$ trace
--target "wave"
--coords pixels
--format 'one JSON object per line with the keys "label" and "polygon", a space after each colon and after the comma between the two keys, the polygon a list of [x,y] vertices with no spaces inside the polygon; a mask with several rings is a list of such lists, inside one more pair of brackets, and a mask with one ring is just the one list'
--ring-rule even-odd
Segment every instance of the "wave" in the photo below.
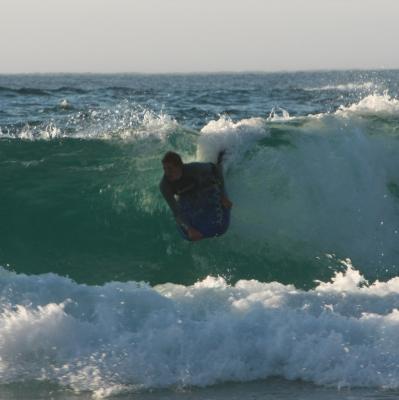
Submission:
{"label": "wave", "polygon": [[124,86],[110,86],[100,87],[89,89],[83,89],[78,87],[72,86],[62,86],[54,88],[48,88],[44,89],[32,87],[22,87],[18,88],[5,86],[0,86],[0,93],[6,94],[8,93],[10,94],[32,96],[49,96],[53,94],[76,95],[82,95],[93,92],[114,92],[120,95],[152,95],[155,93],[153,89],[143,89],[131,88]]}
{"label": "wave", "polygon": [[133,95],[137,96],[150,95],[150,96],[155,94],[155,93],[154,89],[149,88],[147,89],[143,89],[131,88],[124,86],[111,86],[100,90],[106,91],[110,91],[115,92],[119,95],[127,95],[131,96]]}
{"label": "wave", "polygon": [[72,86],[63,86],[53,89],[48,89],[49,92],[57,93],[74,94],[85,94],[89,92],[89,90],[84,89]]}
{"label": "wave", "polygon": [[306,291],[276,282],[264,283],[254,280],[242,280],[231,286],[221,277],[208,277],[190,286],[167,284],[151,287],[143,283],[129,282],[110,282],[102,286],[79,285],[69,279],[52,274],[29,276],[1,270],[0,335],[0,367],[2,384],[24,380],[47,380],[79,391],[88,390],[99,396],[169,387],[206,386],[229,381],[243,382],[277,376],[292,380],[300,379],[318,384],[339,387],[373,387],[397,389],[399,380],[399,353],[396,340],[399,321],[399,278],[370,284],[346,261],[346,271],[339,273],[329,282],[319,282],[315,289]]}
{"label": "wave", "polygon": [[[232,282],[251,277],[261,281],[277,280],[283,283],[293,282],[300,287],[311,287],[314,279],[328,279],[337,268],[336,263],[325,259],[324,254],[336,253],[340,258],[351,257],[368,279],[389,279],[399,272],[397,242],[399,227],[398,173],[399,147],[397,141],[396,98],[373,95],[345,108],[355,110],[343,114],[344,108],[321,116],[292,117],[284,110],[277,109],[268,117],[243,118],[237,122],[225,117],[210,121],[198,132],[188,129],[166,114],[159,114],[143,109],[120,108],[76,114],[68,122],[68,131],[49,125],[48,130],[39,134],[28,129],[25,141],[8,140],[2,141],[2,152],[0,184],[4,188],[2,205],[3,227],[14,226],[13,230],[0,229],[3,252],[0,262],[7,262],[20,271],[36,273],[51,271],[71,276],[81,282],[101,283],[114,279],[146,280],[154,284],[167,281],[189,284],[207,275],[220,274]],[[214,161],[219,150],[226,149],[225,172],[227,189],[234,204],[231,228],[225,237],[189,246],[179,239],[170,213],[160,196],[158,186],[162,173],[160,161],[164,152],[171,149],[178,151],[185,161]],[[14,136],[23,138],[24,129]],[[362,118],[377,113],[378,118]]]}
{"label": "wave", "polygon": [[18,95],[23,95],[44,96],[48,96],[50,91],[37,88],[16,88],[4,87],[0,87],[0,93],[10,93]]}
{"label": "wave", "polygon": [[356,91],[363,90],[367,91],[376,90],[378,87],[375,83],[370,81],[371,82],[352,83],[332,85],[327,85],[318,87],[314,87],[304,88],[304,90],[309,91]]}
{"label": "wave", "polygon": [[[57,106],[49,109],[53,111],[59,109],[74,111],[65,120],[46,122],[33,126],[27,124],[20,128],[18,123],[15,127],[0,127],[0,138],[7,138],[35,140],[44,140],[64,138],[109,140],[110,139],[130,139],[143,138],[147,135],[160,138],[166,134],[178,129],[198,135],[195,131],[187,127],[180,125],[176,119],[164,112],[156,112],[146,107],[127,102],[121,103],[112,109],[90,109],[86,111],[75,111],[72,103],[65,98],[59,101]],[[298,121],[308,123],[315,119],[330,118],[333,114],[337,117],[374,116],[385,117],[399,116],[399,100],[386,93],[382,94],[371,94],[354,103],[347,105],[341,105],[336,111],[317,114],[291,116],[288,111],[281,107],[273,107],[267,118],[261,117],[253,117],[234,122],[228,117],[223,115],[217,120],[210,120],[200,131],[200,136],[207,136],[213,129],[230,136],[226,141],[236,141],[236,146],[240,146],[239,135],[246,136],[261,137],[268,124],[272,124],[277,122],[286,123]],[[202,157],[200,149],[198,156]],[[219,141],[222,136],[219,132]]]}
{"label": "wave", "polygon": [[64,86],[52,89],[53,88],[39,89],[41,88],[27,87],[16,88],[14,87],[0,86],[0,93],[6,93],[18,95],[45,96],[49,96],[53,93],[77,94],[85,94],[88,92],[87,90],[75,87],[70,87]]}
{"label": "wave", "polygon": [[[197,159],[213,160],[220,149],[227,149],[226,171],[232,178],[228,181],[232,198],[238,206],[234,213],[239,236],[244,240],[266,241],[270,247],[294,254],[316,253],[317,249],[323,253],[337,252],[342,256],[350,255],[364,266],[384,265],[387,270],[397,271],[398,252],[396,248],[399,216],[399,205],[395,190],[398,179],[398,164],[397,125],[390,117],[398,114],[397,100],[386,96],[372,95],[349,107],[343,107],[334,114],[313,115],[305,117],[291,117],[286,113],[277,118],[262,119],[256,118],[242,120],[236,123],[222,118],[218,121],[212,121],[202,129],[198,142]],[[384,123],[371,124],[356,117],[373,115],[388,116]]]}
{"label": "wave", "polygon": [[[17,139],[34,141],[37,140],[70,139],[89,140],[133,140],[145,138],[156,138],[161,139],[169,132],[177,126],[176,121],[168,115],[162,112],[158,113],[140,106],[131,108],[122,106],[115,109],[79,111],[72,114],[68,115],[66,120],[57,122],[53,121],[49,122],[30,124],[25,124],[21,129],[19,124],[12,126],[0,128],[0,139]],[[73,106],[67,99],[63,99],[52,110],[62,109],[63,110],[74,110]]]}
{"label": "wave", "polygon": [[352,104],[348,106],[341,106],[336,112],[336,114],[341,116],[358,115],[375,115],[384,116],[389,115],[399,116],[399,100],[390,96],[386,91],[383,95],[379,95],[375,94],[367,96],[357,103]]}

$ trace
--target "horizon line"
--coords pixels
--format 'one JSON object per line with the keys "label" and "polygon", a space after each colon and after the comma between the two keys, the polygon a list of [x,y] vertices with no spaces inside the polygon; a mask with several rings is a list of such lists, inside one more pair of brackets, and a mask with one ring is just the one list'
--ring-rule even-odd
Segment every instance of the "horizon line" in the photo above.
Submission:
{"label": "horizon line", "polygon": [[233,74],[256,74],[301,73],[334,72],[366,72],[395,71],[399,70],[399,67],[390,68],[380,67],[376,67],[374,68],[325,68],[305,69],[291,70],[287,69],[275,70],[220,70],[198,71],[153,71],[149,72],[137,71],[60,71],[49,71],[41,72],[37,71],[21,72],[0,72],[0,75],[200,75]]}

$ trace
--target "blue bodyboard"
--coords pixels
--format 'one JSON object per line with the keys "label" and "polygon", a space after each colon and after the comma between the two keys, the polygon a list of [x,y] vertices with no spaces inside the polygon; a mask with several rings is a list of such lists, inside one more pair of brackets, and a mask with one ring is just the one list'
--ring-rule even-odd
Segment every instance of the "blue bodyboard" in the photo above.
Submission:
{"label": "blue bodyboard", "polygon": [[[222,206],[221,201],[222,192],[218,186],[214,186],[202,192],[198,195],[194,196],[191,195],[181,196],[178,201],[182,214],[184,215],[191,226],[201,232],[204,238],[209,238],[222,235],[227,231],[230,223],[230,209]],[[184,239],[191,241],[190,240],[185,229],[178,225],[178,229]]]}

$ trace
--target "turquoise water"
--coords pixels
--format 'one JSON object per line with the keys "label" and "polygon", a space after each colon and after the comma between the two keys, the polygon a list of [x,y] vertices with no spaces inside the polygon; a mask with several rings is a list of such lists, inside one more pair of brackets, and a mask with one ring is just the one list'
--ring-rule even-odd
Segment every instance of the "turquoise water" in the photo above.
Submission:
{"label": "turquoise water", "polygon": [[[298,397],[306,381],[306,398],[343,395],[337,388],[349,389],[351,398],[390,396],[399,388],[399,354],[396,347],[399,261],[399,99],[398,71],[347,71],[314,73],[182,75],[46,75],[0,76],[0,300],[0,391],[12,399],[32,390],[40,397],[48,390],[55,396],[90,396],[137,395],[150,398],[155,389],[160,397],[224,398],[235,381],[234,391],[250,394],[253,386],[245,382],[261,380],[252,398],[269,398],[271,387],[290,388],[280,398]],[[234,204],[230,232],[218,239],[192,243],[182,241],[157,186],[162,176],[161,157],[170,148],[181,153],[185,161],[215,161],[218,151],[226,148],[225,173],[227,190]],[[270,384],[269,377],[283,379]]]}

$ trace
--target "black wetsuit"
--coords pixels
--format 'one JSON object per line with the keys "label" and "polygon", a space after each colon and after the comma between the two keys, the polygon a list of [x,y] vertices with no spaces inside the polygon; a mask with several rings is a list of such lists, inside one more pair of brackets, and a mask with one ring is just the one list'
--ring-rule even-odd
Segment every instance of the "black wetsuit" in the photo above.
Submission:
{"label": "black wetsuit", "polygon": [[185,228],[189,226],[188,221],[181,209],[179,205],[178,199],[183,196],[189,196],[193,198],[198,197],[208,189],[217,184],[221,189],[222,193],[224,193],[224,183],[221,163],[220,164],[194,162],[192,163],[183,164],[182,177],[176,181],[169,181],[164,175],[160,183],[160,190],[173,213],[177,223]]}

